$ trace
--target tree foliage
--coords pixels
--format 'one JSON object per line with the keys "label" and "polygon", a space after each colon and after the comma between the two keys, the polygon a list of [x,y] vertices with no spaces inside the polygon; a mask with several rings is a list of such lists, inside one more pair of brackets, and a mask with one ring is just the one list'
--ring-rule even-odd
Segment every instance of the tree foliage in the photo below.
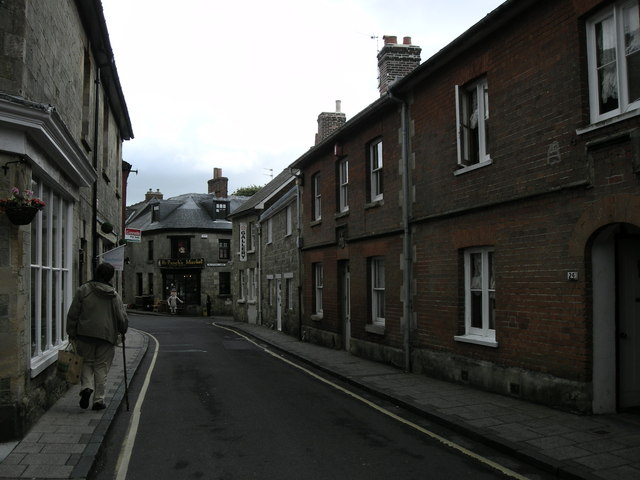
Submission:
{"label": "tree foliage", "polygon": [[233,195],[241,196],[245,196],[249,197],[253,195],[262,188],[262,186],[254,185],[249,185],[251,186],[241,187],[235,190],[232,194]]}

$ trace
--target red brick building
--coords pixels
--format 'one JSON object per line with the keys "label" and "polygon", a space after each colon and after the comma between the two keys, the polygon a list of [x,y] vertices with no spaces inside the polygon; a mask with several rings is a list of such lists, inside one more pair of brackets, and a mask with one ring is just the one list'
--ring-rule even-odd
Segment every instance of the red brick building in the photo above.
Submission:
{"label": "red brick building", "polygon": [[601,413],[640,406],[640,81],[640,26],[638,1],[509,0],[437,54],[420,64],[420,50],[406,37],[401,45],[388,36],[379,56],[381,98],[322,141],[293,164],[303,175],[302,212],[304,308],[302,326],[304,338],[438,377],[568,409]]}

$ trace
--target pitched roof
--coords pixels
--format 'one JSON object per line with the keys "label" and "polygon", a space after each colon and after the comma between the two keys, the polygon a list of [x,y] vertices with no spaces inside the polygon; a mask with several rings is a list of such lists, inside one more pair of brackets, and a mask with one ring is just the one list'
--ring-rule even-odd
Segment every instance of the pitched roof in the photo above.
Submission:
{"label": "pitched roof", "polygon": [[126,222],[127,227],[139,229],[145,231],[168,230],[231,230],[231,222],[226,219],[216,218],[216,204],[222,202],[229,203],[229,212],[232,212],[245,201],[248,197],[234,196],[222,198],[217,197],[213,194],[207,194],[189,193],[163,200],[155,198],[128,207],[128,218]]}
{"label": "pitched roof", "polygon": [[238,209],[234,210],[230,216],[231,217],[251,212],[253,210],[262,210],[265,208],[265,204],[284,188],[295,180],[295,176],[292,174],[290,169],[286,168],[271,181],[242,204]]}

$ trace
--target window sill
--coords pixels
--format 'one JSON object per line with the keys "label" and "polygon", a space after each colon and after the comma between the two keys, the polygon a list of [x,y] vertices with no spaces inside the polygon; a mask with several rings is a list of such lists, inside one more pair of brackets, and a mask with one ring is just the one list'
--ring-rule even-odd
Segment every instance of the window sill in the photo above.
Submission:
{"label": "window sill", "polygon": [[378,335],[384,335],[385,333],[385,325],[380,325],[368,324],[364,327],[366,332]]}
{"label": "window sill", "polygon": [[384,205],[384,200],[382,199],[378,200],[375,200],[364,205],[365,210],[368,209],[380,207]]}
{"label": "window sill", "polygon": [[312,227],[318,225],[322,223],[322,219],[319,219],[311,221],[310,226]]}
{"label": "window sill", "polygon": [[601,121],[595,122],[584,128],[576,129],[576,134],[581,135],[589,133],[597,130],[629,119],[635,117],[640,116],[640,109],[636,109],[629,112],[624,113]]}
{"label": "window sill", "polygon": [[34,378],[44,371],[58,359],[58,352],[65,349],[68,344],[68,340],[64,340],[61,344],[48,351],[43,353],[41,356],[37,357],[31,358],[30,373],[30,377]]}
{"label": "window sill", "polygon": [[469,166],[458,166],[461,167],[454,171],[455,176],[463,174],[481,168],[488,166],[492,164],[492,159],[490,158],[486,160]]}
{"label": "window sill", "polygon": [[475,344],[489,347],[493,348],[497,348],[499,343],[493,339],[489,337],[485,337],[477,335],[463,335],[461,336],[455,336],[454,340],[458,342]]}
{"label": "window sill", "polygon": [[242,299],[238,299],[237,302],[237,304],[245,304],[246,302],[246,300]]}
{"label": "window sill", "polygon": [[335,219],[339,219],[345,217],[349,215],[349,211],[347,208],[347,210],[340,212],[336,213],[334,217]]}
{"label": "window sill", "polygon": [[312,314],[311,316],[311,320],[314,321],[321,321],[323,318],[323,314],[321,313],[317,314]]}

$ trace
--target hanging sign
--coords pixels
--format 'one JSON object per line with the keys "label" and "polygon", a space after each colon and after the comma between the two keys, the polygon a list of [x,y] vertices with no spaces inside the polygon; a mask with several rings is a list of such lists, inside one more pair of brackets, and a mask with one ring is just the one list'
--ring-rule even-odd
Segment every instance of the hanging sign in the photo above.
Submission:
{"label": "hanging sign", "polygon": [[141,242],[141,230],[139,229],[129,228],[125,228],[125,239],[126,241],[135,242]]}
{"label": "hanging sign", "polygon": [[239,253],[239,260],[243,262],[247,260],[247,223],[239,223],[239,244],[240,248]]}

